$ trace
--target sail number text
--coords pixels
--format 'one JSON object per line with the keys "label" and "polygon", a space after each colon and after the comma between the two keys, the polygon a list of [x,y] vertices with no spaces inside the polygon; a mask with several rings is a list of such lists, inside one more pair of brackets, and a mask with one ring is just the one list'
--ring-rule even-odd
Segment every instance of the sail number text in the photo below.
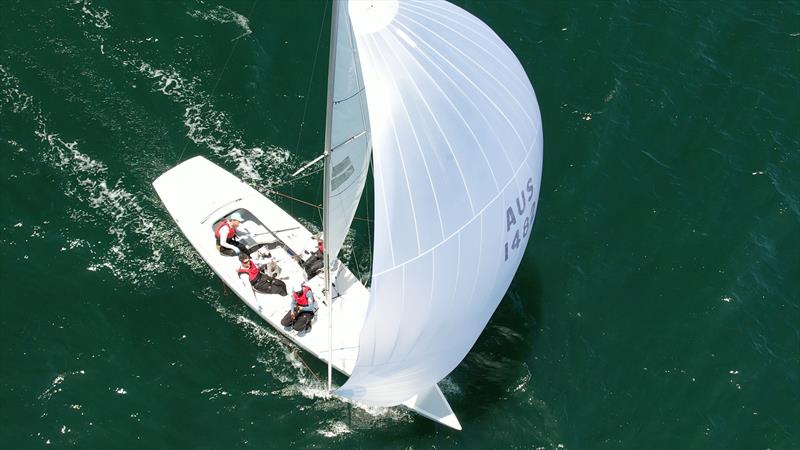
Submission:
{"label": "sail number text", "polygon": [[509,206],[506,211],[506,231],[505,254],[505,261],[509,260],[509,256],[522,247],[524,248],[523,242],[526,242],[529,233],[533,222],[536,209],[536,201],[533,200],[534,190],[533,181],[530,177],[527,181],[525,191],[521,191],[515,200],[515,205]]}

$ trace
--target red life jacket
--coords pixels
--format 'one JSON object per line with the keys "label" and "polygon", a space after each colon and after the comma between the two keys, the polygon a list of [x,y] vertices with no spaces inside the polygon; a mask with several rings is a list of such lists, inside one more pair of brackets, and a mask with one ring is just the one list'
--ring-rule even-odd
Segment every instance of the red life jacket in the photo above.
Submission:
{"label": "red life jacket", "polygon": [[226,239],[227,240],[229,240],[235,236],[235,228],[230,224],[228,220],[224,220],[219,223],[215,229],[215,235],[218,240],[220,237],[220,231],[223,226],[227,226],[228,228],[228,233]]}
{"label": "red life jacket", "polygon": [[259,269],[257,265],[251,260],[250,267],[248,268],[241,267],[237,271],[238,274],[244,274],[244,273],[248,274],[249,280],[252,284],[257,278],[259,273]]}
{"label": "red life jacket", "polygon": [[308,286],[304,286],[301,294],[296,293],[298,292],[293,292],[293,297],[295,302],[298,306],[305,307],[309,305],[309,300],[308,302],[307,293],[311,290]]}
{"label": "red life jacket", "polygon": [[318,241],[318,249],[320,253],[324,253],[324,245],[323,241]]}

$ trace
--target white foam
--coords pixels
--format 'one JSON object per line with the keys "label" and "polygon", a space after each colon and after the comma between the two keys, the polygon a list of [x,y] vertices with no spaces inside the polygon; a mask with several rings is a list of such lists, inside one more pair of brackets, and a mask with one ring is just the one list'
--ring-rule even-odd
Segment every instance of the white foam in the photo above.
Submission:
{"label": "white foam", "polygon": [[252,33],[252,32],[249,26],[249,19],[243,15],[237,12],[223,6],[217,6],[211,10],[205,11],[195,10],[187,12],[187,14],[194,18],[202,20],[220,23],[234,23],[242,30],[242,34],[231,40],[235,40],[248,35]]}
{"label": "white foam", "polygon": [[453,381],[450,377],[445,377],[447,378],[442,379],[438,384],[443,393],[449,398],[463,395],[463,391],[460,386]]}
{"label": "white foam", "polygon": [[58,386],[65,380],[65,374],[58,374],[51,383],[51,385],[42,392],[38,397],[41,400],[49,401],[54,393],[62,391]]}
{"label": "white foam", "polygon": [[12,112],[16,114],[27,111],[33,101],[32,97],[20,91],[19,82],[4,66],[0,65],[0,90],[2,106],[9,106]]}
{"label": "white foam", "polygon": [[[9,106],[12,112],[29,116],[33,124],[34,134],[45,147],[44,151],[30,153],[41,158],[42,162],[62,172],[61,188],[65,196],[76,199],[88,208],[70,210],[70,219],[78,223],[89,223],[106,224],[108,235],[114,238],[105,249],[101,244],[93,244],[65,236],[67,245],[61,247],[63,252],[79,247],[87,248],[92,256],[92,260],[86,269],[93,271],[103,268],[108,269],[119,279],[125,279],[133,284],[152,283],[152,275],[167,269],[161,257],[165,245],[170,245],[170,232],[174,238],[171,242],[178,242],[177,231],[171,228],[156,232],[153,223],[157,220],[144,210],[138,198],[127,190],[121,178],[112,182],[107,179],[108,166],[80,151],[78,142],[64,139],[51,130],[40,107],[32,97],[19,89],[19,81],[4,67],[0,65],[0,91],[14,93],[13,97],[3,96],[5,100],[1,106]],[[134,245],[139,248],[143,245],[150,250],[146,256],[132,257]],[[108,253],[117,256],[113,264],[109,263]],[[183,245],[176,243],[177,247],[183,249]]]}
{"label": "white foam", "polygon": [[111,28],[109,21],[111,14],[106,8],[93,6],[91,0],[73,0],[71,5],[67,5],[67,9],[71,10],[79,5],[81,14],[80,21],[82,25],[88,24],[99,29],[107,30]]}
{"label": "white foam", "polygon": [[341,398],[333,397],[327,389],[326,380],[320,378],[320,374],[311,374],[298,350],[289,344],[269,327],[255,322],[223,305],[218,291],[208,288],[196,292],[197,296],[213,306],[223,318],[240,326],[250,337],[254,339],[262,351],[257,360],[269,374],[284,385],[272,391],[251,390],[247,394],[257,396],[275,395],[286,397],[301,397],[313,400],[321,400],[308,406],[320,410],[341,408],[342,403],[350,403],[353,407],[353,420],[361,426],[368,428],[387,420],[394,422],[410,422],[413,418],[413,414],[405,408],[390,408],[366,406]]}
{"label": "white foam", "polygon": [[246,393],[249,395],[254,395],[252,396],[263,397],[269,396],[272,394],[269,392],[259,390],[255,389],[257,390],[251,390]]}
{"label": "white foam", "polygon": [[394,407],[388,408],[384,407],[370,406],[352,402],[346,399],[338,398],[340,400],[353,406],[353,410],[352,421],[359,424],[358,428],[371,428],[385,421],[396,422],[411,422],[416,415],[412,413],[409,409],[401,407]]}
{"label": "white foam", "polygon": [[214,400],[223,397],[229,397],[232,395],[221,387],[216,387],[214,388],[208,388],[201,390],[201,393],[207,395],[209,400]]}
{"label": "white foam", "polygon": [[[297,166],[289,152],[281,147],[245,144],[239,134],[234,131],[226,114],[213,108],[213,102],[210,95],[206,93],[200,79],[183,77],[173,64],[159,66],[137,55],[136,45],[149,45],[158,39],[150,37],[136,41],[129,41],[109,47],[103,34],[95,28],[84,29],[85,36],[103,46],[102,54],[114,62],[150,79],[153,83],[152,91],[162,94],[185,107],[184,124],[187,129],[187,137],[194,143],[211,149],[215,155],[229,162],[246,182],[260,181],[269,186],[282,181],[282,175],[263,181],[262,175],[268,173],[288,173]],[[248,18],[225,7],[219,6],[209,11],[195,11],[190,13],[193,17],[224,23],[236,23],[243,31],[241,37],[251,33]],[[86,9],[77,21],[86,26],[88,17],[106,21],[110,15],[107,10],[92,7],[89,0],[74,3]],[[188,62],[193,62],[192,52],[186,52],[179,48],[175,55],[187,55]]]}
{"label": "white foam", "polygon": [[525,366],[526,372],[516,383],[516,385],[512,388],[506,390],[512,392],[525,392],[530,381],[532,376],[530,371],[526,363],[522,363]]}
{"label": "white foam", "polygon": [[[55,393],[62,391],[62,387],[58,387],[66,380],[67,376],[80,375],[84,375],[86,371],[82,370],[78,370],[67,373],[61,373],[56,376],[51,383],[51,385],[42,392],[38,397],[38,399],[43,400],[45,403],[49,401]],[[79,405],[77,409],[81,408]]]}
{"label": "white foam", "polygon": [[334,421],[325,428],[318,430],[317,429],[317,433],[325,437],[330,438],[336,437],[341,435],[350,433],[352,432],[348,426],[344,422],[338,421]]}
{"label": "white foam", "polygon": [[236,167],[236,172],[247,182],[261,182],[269,186],[282,181],[282,177],[278,176],[265,181],[260,174],[270,172],[287,173],[295,165],[288,150],[277,147],[250,146],[243,141],[237,132],[233,132],[230,120],[225,113],[214,109],[209,95],[202,91],[199,79],[186,79],[174,67],[158,68],[145,61],[134,59],[122,61],[125,66],[135,68],[137,72],[154,81],[153,91],[162,93],[178,103],[184,105],[184,124],[187,130],[186,136],[195,144],[207,147],[217,156],[228,161]]}

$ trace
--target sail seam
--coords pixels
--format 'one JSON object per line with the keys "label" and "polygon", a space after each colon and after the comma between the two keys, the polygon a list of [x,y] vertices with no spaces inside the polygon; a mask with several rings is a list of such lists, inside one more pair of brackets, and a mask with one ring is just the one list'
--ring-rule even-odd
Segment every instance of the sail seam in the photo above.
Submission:
{"label": "sail seam", "polygon": [[[452,156],[462,182],[470,207],[471,214],[475,214],[475,207],[464,175],[456,155],[450,142],[435,115],[430,105],[417,84],[404,65],[400,63],[400,65],[409,76],[409,83],[416,91],[421,102],[427,110],[431,119],[435,124],[440,134],[447,145],[449,151]],[[390,43],[389,48],[395,48]],[[394,34],[389,34],[395,39]],[[410,124],[413,129],[413,123]],[[383,42],[386,42],[385,37]]]}
{"label": "sail seam", "polygon": [[[475,134],[472,128],[461,113],[461,111],[457,108],[455,106],[449,97],[442,88],[439,83],[429,72],[426,67],[419,63],[418,59],[413,57],[404,46],[400,45],[417,65],[422,73],[424,73],[440,93],[450,106],[453,111],[457,114],[477,145],[489,171],[492,177],[495,189],[499,187],[495,173],[487,157],[482,144]],[[404,27],[402,23],[398,23],[399,26]],[[438,69],[435,63],[433,65]],[[452,82],[449,77],[446,78]],[[409,28],[409,32],[413,33]],[[454,154],[454,158],[458,157]],[[424,56],[424,52],[421,52]]]}
{"label": "sail seam", "polygon": [[525,167],[528,159],[534,153],[532,150],[538,138],[538,133],[540,133],[540,129],[538,129],[536,138],[531,143],[524,161],[511,177],[511,178],[496,196],[489,201],[475,216],[444,239],[424,252],[418,255],[392,267],[384,270],[377,273],[373,274],[373,280],[378,277],[416,260],[439,247],[459,233],[468,226],[497,200],[502,195],[503,195],[506,189],[515,179],[520,170]]}
{"label": "sail seam", "polygon": [[[419,25],[437,37],[451,48],[462,55],[471,62],[479,69],[494,80],[502,88],[506,91],[509,97],[514,101],[525,116],[529,119],[531,123],[535,123],[533,118],[529,115],[527,110],[521,105],[515,95],[508,90],[508,88],[489,71],[476,61],[433,30],[408,16],[404,15],[403,17]],[[428,17],[424,17],[444,27],[463,37],[478,48],[482,48],[480,45],[467,37],[462,35],[455,30],[441,22],[435,20]],[[515,78],[514,73],[511,69],[506,67],[510,74]],[[409,10],[413,14],[419,14]]]}
{"label": "sail seam", "polygon": [[[480,245],[477,246],[479,253],[478,258],[476,258],[476,262],[477,272],[479,275],[481,272],[481,266],[483,255],[483,248],[484,250],[483,241],[483,220],[484,216],[480,214]],[[470,302],[465,305],[464,308],[469,308],[472,304],[472,302],[475,298],[475,292],[479,277],[477,275],[472,281],[472,287],[470,295],[466,297]]]}
{"label": "sail seam", "polygon": [[[445,236],[445,230],[438,196],[430,173],[430,169],[426,160],[419,137],[415,128],[412,124],[411,115],[405,101],[402,96],[398,95],[397,98],[408,123],[419,153],[420,158],[422,161],[431,191],[436,209],[438,220],[440,226],[441,236]],[[394,79],[390,77],[390,79],[396,91],[399,87]],[[402,151],[398,142],[398,151],[399,152],[402,160]],[[395,136],[397,136],[396,130],[394,126],[394,120],[392,120],[392,124]],[[418,251],[422,251],[421,250],[418,245]],[[385,60],[382,59],[385,65]]]}
{"label": "sail seam", "polygon": [[[457,67],[426,43],[426,46],[434,52],[444,61],[457,72],[479,92],[494,108],[500,115],[502,115],[508,125],[516,136],[522,146],[524,147],[525,143],[523,138],[519,133],[515,125],[504,112],[484,90],[479,87]],[[492,77],[499,85],[503,85],[500,81],[493,77]],[[427,29],[424,25],[418,23],[422,27],[434,34],[431,30]],[[419,38],[414,32],[409,30],[415,37]],[[510,157],[506,154],[506,158],[510,161]],[[409,18],[410,21],[417,23],[414,20]],[[443,37],[436,35],[440,40]],[[535,124],[531,119],[531,125]],[[503,147],[503,151],[505,154],[505,147]]]}
{"label": "sail seam", "polygon": [[[405,296],[406,288],[406,269],[404,266],[401,272],[401,294],[399,297],[402,302],[400,306],[401,312],[397,315],[402,318],[404,315],[402,311],[405,309],[406,303],[406,294]],[[385,359],[391,362],[400,340],[399,324],[398,322],[398,326],[394,328],[397,330],[394,334],[394,340],[392,344],[391,349],[386,356]]]}
{"label": "sail seam", "polygon": [[[489,121],[482,111],[481,108],[472,101],[472,97],[463,91],[457,82],[450,77],[441,67],[423,52],[422,55],[447,78],[458,91],[474,108],[484,121],[484,123],[496,140],[498,144],[502,144],[502,140],[497,134],[494,127],[489,125]],[[513,164],[509,156],[502,145],[499,145],[505,158],[509,165],[509,170],[513,170]],[[453,65],[437,52],[435,53],[452,66]],[[496,105],[492,104],[496,109],[500,109]],[[465,75],[459,71],[462,76]],[[417,35],[409,30],[412,34]],[[486,160],[486,156],[484,153],[484,157]],[[434,52],[436,51],[431,48]]]}
{"label": "sail seam", "polygon": [[[487,156],[481,140],[479,140],[469,123],[455,106],[439,84],[424,66],[418,64],[422,72],[426,74],[447,101],[469,131],[470,134],[477,145],[491,175],[496,189],[499,188],[497,177]],[[485,116],[481,113],[479,108],[471,101],[470,96],[466,94],[450,76],[435,62],[423,52],[419,53],[449,81],[476,110],[484,121],[484,125],[491,130],[493,135],[497,138],[497,136],[494,132],[494,127],[491,126]],[[501,146],[505,158],[509,165],[509,169],[513,169],[513,165],[505,149]],[[443,60],[453,67],[450,62],[429,45],[426,42],[425,45],[433,51]],[[419,40],[419,38],[412,30],[401,23],[397,24],[406,29]],[[502,141],[498,137],[497,142],[502,144]],[[463,76],[464,74],[456,68],[457,71]],[[486,97],[486,93],[480,92]],[[495,104],[495,109],[499,109]]]}
{"label": "sail seam", "polygon": [[[377,172],[378,176],[374,176],[375,182],[380,181],[381,185],[381,189],[375,188],[376,194],[379,190],[384,201],[381,204],[385,219],[385,223],[389,237],[389,239],[385,239],[389,244],[390,253],[393,265],[396,263],[392,239],[391,240],[392,232],[392,227],[391,222],[389,219],[388,202],[386,198],[386,192],[383,179],[385,179],[381,165],[376,159],[373,159],[373,169],[374,173]],[[374,41],[374,38],[365,38],[364,46],[368,53],[372,54],[371,43],[366,41]],[[376,228],[376,236],[378,232]]]}
{"label": "sail seam", "polygon": [[[455,28],[451,27],[440,21],[434,21],[453,32],[459,36],[475,45],[475,48],[481,49],[490,58],[499,65],[506,69],[520,84],[523,89],[527,89],[529,87],[523,78],[522,78],[494,53],[486,49],[485,46]],[[502,51],[507,54],[514,54],[507,45],[498,45],[497,40],[489,39],[479,34],[478,35],[483,41],[490,44],[495,48]],[[470,14],[461,14],[463,11],[458,11],[460,19],[467,17],[474,19],[475,23],[496,36],[496,33],[485,23]],[[431,11],[426,12],[441,18],[446,21],[459,25],[463,25],[442,13],[438,13]],[[416,13],[423,17],[433,20],[430,14],[423,15],[418,12],[413,10],[414,5],[406,5],[412,8],[409,12]],[[462,28],[467,31],[474,31],[467,27]],[[442,11],[448,8],[436,8]],[[430,6],[437,6],[433,2]],[[446,13],[453,14],[452,10]],[[451,5],[445,4],[449,7]]]}
{"label": "sail seam", "polygon": [[[414,200],[410,184],[403,150],[399,140],[397,131],[394,119],[388,120],[391,125],[393,135],[401,165],[403,172],[403,177],[408,195],[408,200],[411,207],[411,214],[414,224],[415,238],[417,246],[417,254],[421,253],[421,248],[419,228],[416,216],[416,209],[414,204]],[[377,52],[380,59],[385,67],[387,66],[386,61],[381,53]],[[370,53],[374,58],[374,53],[371,48]],[[413,127],[413,124],[409,124]],[[372,60],[377,61],[377,59]]]}

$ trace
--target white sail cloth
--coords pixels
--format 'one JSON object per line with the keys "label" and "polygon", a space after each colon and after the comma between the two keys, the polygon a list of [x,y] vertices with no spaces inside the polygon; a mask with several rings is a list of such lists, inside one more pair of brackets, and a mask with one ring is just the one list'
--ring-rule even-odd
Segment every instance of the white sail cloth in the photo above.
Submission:
{"label": "white sail cloth", "polygon": [[366,404],[388,406],[400,404],[443,378],[459,364],[483,330],[514,276],[527,244],[538,199],[542,160],[541,118],[534,91],[518,59],[487,25],[458,7],[439,1],[418,1],[350,1],[349,8],[365,85],[373,147],[375,190],[375,234],[371,299],[360,341],[359,356],[351,377],[336,393]]}
{"label": "white sail cloth", "polygon": [[330,44],[336,46],[331,132],[331,166],[330,193],[326,201],[326,210],[330,211],[326,228],[328,232],[328,242],[324,243],[332,261],[335,260],[348,232],[359,202],[367,177],[370,155],[370,145],[369,122],[364,87],[358,60],[358,55],[349,16],[346,8],[338,8],[338,16],[333,22],[337,28],[337,42]]}

